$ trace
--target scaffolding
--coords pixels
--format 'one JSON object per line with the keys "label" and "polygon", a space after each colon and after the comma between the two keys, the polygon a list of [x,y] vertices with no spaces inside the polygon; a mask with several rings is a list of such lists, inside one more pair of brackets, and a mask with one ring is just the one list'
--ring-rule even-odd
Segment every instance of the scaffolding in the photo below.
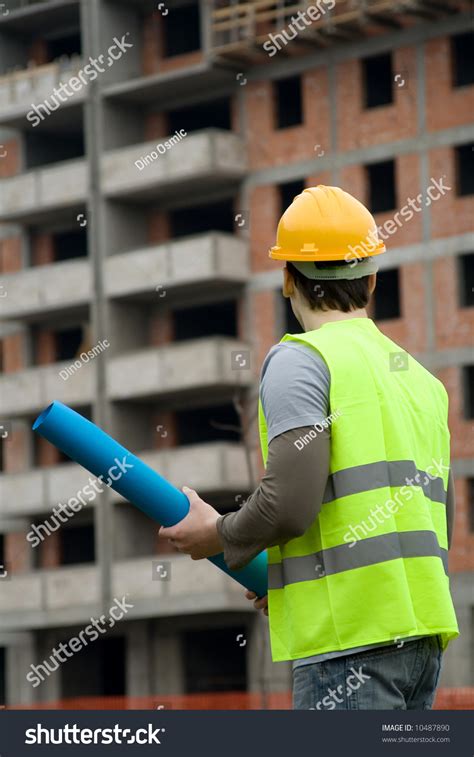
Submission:
{"label": "scaffolding", "polygon": [[291,0],[211,0],[211,47],[214,54],[222,58],[257,63],[268,59],[272,41],[276,40],[275,48],[284,55],[291,56],[307,53],[309,48],[326,48],[334,44],[376,35],[388,30],[400,30],[408,27],[418,20],[431,21],[472,9],[469,0],[353,0],[306,0],[298,2]]}

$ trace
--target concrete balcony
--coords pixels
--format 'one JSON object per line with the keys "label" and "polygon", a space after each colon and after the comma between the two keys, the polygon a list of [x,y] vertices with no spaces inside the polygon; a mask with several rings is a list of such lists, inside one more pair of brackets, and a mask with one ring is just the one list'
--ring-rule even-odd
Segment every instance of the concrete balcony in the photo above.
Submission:
{"label": "concrete balcony", "polygon": [[33,223],[37,220],[49,217],[57,219],[59,211],[81,205],[85,200],[87,192],[87,173],[85,160],[81,158],[55,164],[6,179],[0,181],[0,221],[20,221],[24,223]]}
{"label": "concrete balcony", "polygon": [[29,32],[39,34],[45,32],[50,32],[57,29],[62,30],[70,28],[76,23],[79,17],[77,0],[9,0],[7,7],[10,13],[0,15],[0,29],[4,28],[25,33]]}
{"label": "concrete balcony", "polygon": [[[166,102],[171,107],[172,102],[203,92],[218,90],[221,92],[228,91],[230,95],[235,89],[235,73],[233,69],[217,66],[210,60],[203,60],[196,63],[166,70],[160,70],[156,73],[144,76],[136,76],[105,87],[104,95],[108,100],[133,105],[145,105],[151,102],[160,100]],[[160,66],[167,62],[162,60]]]}
{"label": "concrete balcony", "polygon": [[213,393],[237,386],[249,386],[253,378],[251,370],[240,370],[235,359],[236,354],[248,352],[248,347],[243,343],[235,339],[223,337],[210,337],[171,344],[160,348],[147,348],[110,359],[107,368],[107,383],[109,396],[114,400],[127,400],[133,398],[170,397],[195,392],[201,397],[207,393]]}
{"label": "concrete balcony", "polygon": [[[161,348],[151,347],[113,357],[107,362],[107,381],[109,397],[113,400],[124,400],[175,396],[184,394],[223,391],[239,386],[249,386],[253,378],[251,371],[238,365],[235,358],[237,354],[248,352],[248,347],[241,341],[225,337],[211,337],[172,344]],[[74,406],[88,405],[94,400],[96,360],[100,359],[100,352],[95,358],[83,363],[78,367],[73,366],[77,361],[71,360],[0,375],[0,417],[18,416],[39,411],[54,398],[66,404]],[[73,372],[68,373],[67,368],[72,366]]]}
{"label": "concrete balcony", "polygon": [[[137,452],[140,458],[178,487],[186,484],[208,495],[226,492],[246,492],[251,488],[244,449],[239,443],[215,442],[174,448],[168,450]],[[32,469],[21,473],[0,475],[0,520],[9,520],[13,517],[24,518],[42,513],[47,515],[58,502],[65,503],[79,492],[87,484],[90,474],[80,466],[74,463],[65,463],[61,465]],[[122,497],[110,489],[111,500],[115,502],[123,501]]]}
{"label": "concrete balcony", "polygon": [[55,505],[66,502],[86,485],[91,474],[80,466],[74,463],[65,463],[61,465],[31,469],[21,473],[0,475],[0,517],[1,521],[16,518],[30,517],[41,513],[48,514]]}
{"label": "concrete balcony", "polygon": [[94,394],[95,365],[93,360],[84,364],[64,380],[60,375],[60,371],[65,369],[75,361],[73,360],[28,369],[12,373],[8,373],[0,375],[0,413],[3,417],[20,415],[39,411],[51,402],[52,398],[73,406],[89,405]]}
{"label": "concrete balcony", "polygon": [[30,268],[13,273],[0,276],[0,288],[6,295],[2,300],[2,318],[8,319],[19,318],[27,318],[32,315],[41,314],[41,317],[64,310],[69,312],[74,308],[87,305],[90,300],[92,290],[91,271],[90,262],[86,258]]}
{"label": "concrete balcony", "polygon": [[[249,472],[247,466],[244,447],[240,443],[222,442],[213,442],[172,448],[160,451],[149,451],[139,454],[140,458],[151,467],[158,471],[174,485],[179,488],[184,485],[188,485],[204,494],[211,495],[224,492],[238,492],[249,491],[252,486],[249,479]],[[120,499],[119,495],[112,491],[112,498]]]}
{"label": "concrete balcony", "polygon": [[[127,603],[133,605],[126,615],[127,620],[134,618],[194,614],[206,612],[251,611],[252,607],[244,597],[240,585],[235,582],[206,560],[194,562],[182,555],[163,555],[170,580],[162,581],[153,580],[153,561],[160,561],[159,554],[150,557],[118,562],[113,565],[111,595],[120,599],[127,595]],[[2,580],[0,596],[0,630],[18,629],[32,625],[42,627],[90,622],[91,615],[99,618],[103,611],[100,605],[99,570],[98,565],[80,565],[13,575],[10,580]]]}
{"label": "concrete balcony", "polygon": [[[248,602],[243,595],[242,587],[207,560],[193,561],[182,555],[155,555],[148,558],[143,558],[116,563],[113,567],[112,578],[112,595],[118,597],[129,595],[129,602],[135,606],[127,613],[127,618],[147,617],[161,617],[202,613],[207,612],[249,611]],[[166,564],[167,580],[153,580],[153,564],[161,561]]]}
{"label": "concrete balcony", "polygon": [[[222,291],[223,286],[230,291],[244,283],[249,277],[248,246],[245,241],[231,234],[214,232],[190,237],[113,256],[105,260],[105,277],[106,295],[111,298],[122,299],[155,299],[163,295],[178,299],[198,284],[201,292]],[[92,296],[92,272],[88,258],[83,258],[25,269],[9,274],[0,275],[0,292],[4,295],[1,299],[2,319],[14,319],[43,318],[52,314],[87,306]]]}
{"label": "concrete balcony", "polygon": [[[76,56],[63,62],[58,61],[41,66],[36,66],[13,72],[0,77],[0,122],[11,127],[18,125],[24,120],[25,116],[32,108],[32,104],[39,105],[46,100],[54,104],[50,99],[54,92],[54,88],[59,86],[62,82],[67,83],[71,77],[76,76],[79,70],[83,67],[84,61]],[[84,100],[85,88],[75,92],[70,88],[71,95],[65,102],[61,103],[60,111]],[[48,117],[46,111],[41,110],[47,124]],[[55,124],[58,125],[58,117],[55,115]],[[41,123],[35,127],[41,129]]]}
{"label": "concrete balcony", "polygon": [[105,261],[105,280],[106,294],[112,298],[141,297],[145,295],[156,299],[158,289],[159,296],[182,294],[199,284],[200,291],[234,286],[245,283],[249,275],[249,262],[248,245],[244,240],[229,233],[214,232],[187,237],[159,245],[112,256]]}
{"label": "concrete balcony", "polygon": [[[98,611],[99,605],[99,591],[98,569],[96,565],[82,565],[18,574],[12,574],[9,580],[2,581],[0,601],[1,630],[17,627],[21,628],[29,625],[48,626],[57,622],[64,625],[83,621],[92,610]],[[25,540],[25,549],[32,548]]]}
{"label": "concrete balcony", "polygon": [[[177,192],[191,194],[197,191],[201,195],[207,189],[217,189],[222,186],[228,186],[230,181],[237,184],[246,172],[246,154],[243,141],[235,133],[213,129],[190,133],[161,154],[156,153],[157,141],[145,143],[107,152],[102,158],[102,183],[105,194],[109,196],[144,197],[164,195],[168,198]],[[154,151],[157,157],[140,170],[135,163]],[[164,138],[157,143],[162,145],[170,138]]]}

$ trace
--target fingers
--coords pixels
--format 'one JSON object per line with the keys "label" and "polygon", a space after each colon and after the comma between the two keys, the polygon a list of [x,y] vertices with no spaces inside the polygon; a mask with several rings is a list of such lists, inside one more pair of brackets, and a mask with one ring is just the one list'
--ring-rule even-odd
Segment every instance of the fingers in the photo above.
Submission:
{"label": "fingers", "polygon": [[178,532],[177,531],[176,526],[167,527],[161,526],[159,529],[159,536],[163,538],[168,538],[169,540],[178,536]]}
{"label": "fingers", "polygon": [[190,502],[190,503],[194,500],[199,497],[196,491],[188,487],[184,486],[182,488],[183,493],[187,496],[187,497]]}
{"label": "fingers", "polygon": [[245,595],[248,600],[254,600],[254,607],[258,610],[262,610],[264,614],[268,617],[268,596],[258,598],[256,593],[250,590],[246,590]]}

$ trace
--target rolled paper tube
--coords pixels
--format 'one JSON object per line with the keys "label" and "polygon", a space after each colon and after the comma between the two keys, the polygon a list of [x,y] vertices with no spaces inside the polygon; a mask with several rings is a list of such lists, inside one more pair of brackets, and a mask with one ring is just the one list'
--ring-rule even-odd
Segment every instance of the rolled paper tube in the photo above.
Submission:
{"label": "rolled paper tube", "polygon": [[[186,516],[189,510],[189,502],[186,496],[159,474],[94,424],[70,408],[55,400],[38,417],[33,425],[33,430],[112,488],[154,520],[165,526],[175,525]],[[235,571],[228,568],[222,554],[208,558],[210,561],[245,587],[252,590],[260,597],[267,595],[267,552],[262,552],[243,568]],[[116,481],[108,474],[113,468]]]}

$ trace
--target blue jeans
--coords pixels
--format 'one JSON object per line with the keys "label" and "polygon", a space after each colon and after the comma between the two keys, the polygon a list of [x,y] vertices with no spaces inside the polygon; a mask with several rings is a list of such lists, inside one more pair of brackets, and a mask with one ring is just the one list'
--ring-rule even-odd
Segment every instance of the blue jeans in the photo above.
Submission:
{"label": "blue jeans", "polygon": [[323,662],[300,666],[293,671],[293,709],[298,710],[424,710],[431,709],[441,669],[442,649],[437,636],[430,636],[414,641],[407,641],[401,645],[385,646]]}

